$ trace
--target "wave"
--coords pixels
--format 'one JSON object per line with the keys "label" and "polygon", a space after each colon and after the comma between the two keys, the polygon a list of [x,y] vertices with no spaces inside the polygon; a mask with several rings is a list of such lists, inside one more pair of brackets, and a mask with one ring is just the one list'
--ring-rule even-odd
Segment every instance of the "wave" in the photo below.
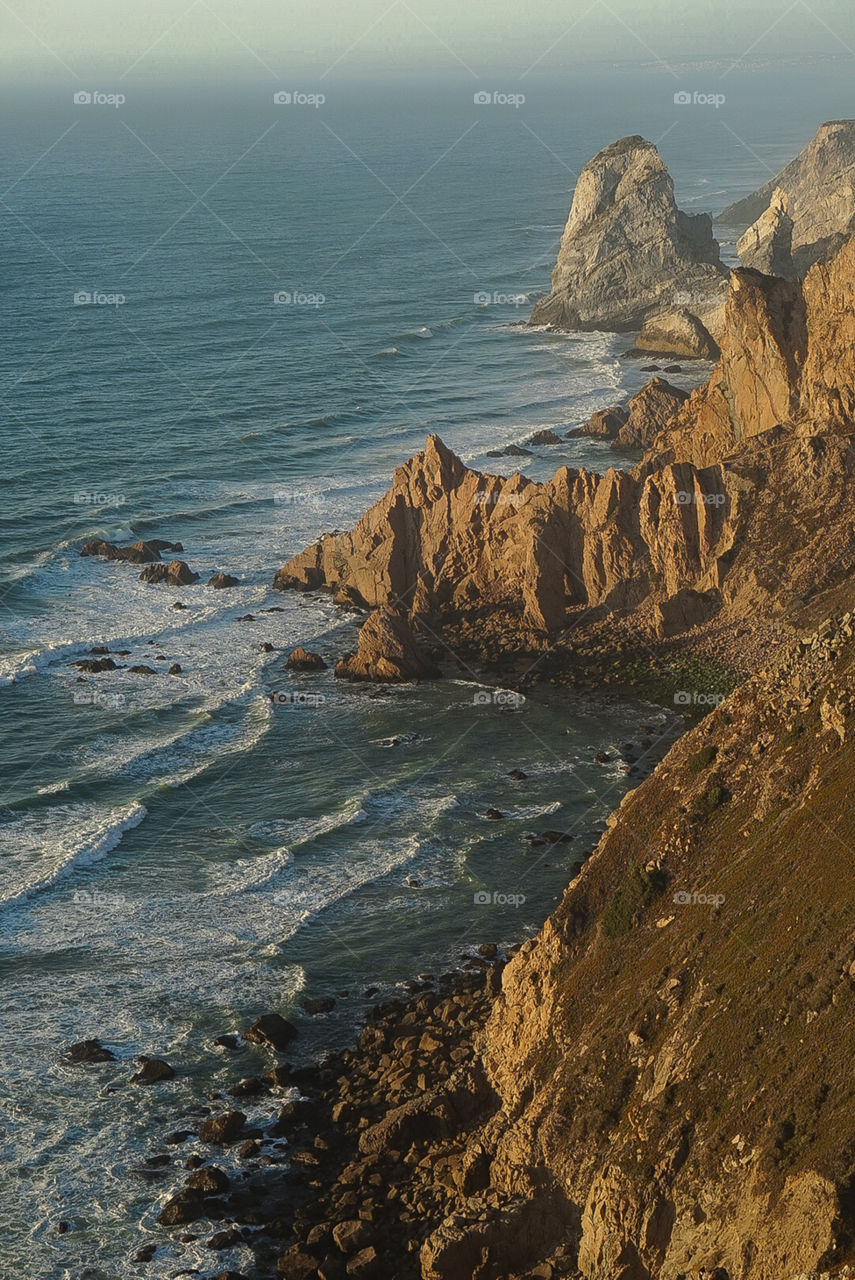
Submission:
{"label": "wave", "polygon": [[140,802],[132,802],[118,809],[82,804],[66,805],[38,811],[30,811],[0,824],[0,842],[10,844],[3,857],[4,877],[7,881],[18,865],[23,874],[21,879],[3,892],[0,898],[0,910],[16,905],[49,888],[77,869],[90,866],[102,859],[120,843],[126,831],[137,827],[147,816],[147,809]]}
{"label": "wave", "polygon": [[276,819],[256,822],[249,829],[248,834],[254,839],[266,842],[273,842],[293,848],[306,844],[342,828],[362,822],[368,817],[362,798],[354,798],[347,802],[342,810],[316,818]]}
{"label": "wave", "polygon": [[433,331],[427,326],[422,326],[421,328],[404,333],[403,336],[405,338],[421,340],[427,340],[433,338]]}
{"label": "wave", "polygon": [[376,352],[370,357],[371,359],[394,358],[401,354],[399,348],[395,347],[389,347]]}

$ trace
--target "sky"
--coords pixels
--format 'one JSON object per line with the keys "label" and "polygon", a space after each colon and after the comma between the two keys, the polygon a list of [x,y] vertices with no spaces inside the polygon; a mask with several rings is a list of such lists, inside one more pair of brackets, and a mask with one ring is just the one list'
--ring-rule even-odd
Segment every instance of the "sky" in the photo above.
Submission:
{"label": "sky", "polygon": [[721,57],[765,59],[798,54],[833,54],[855,58],[855,5],[849,0],[623,0],[283,0],[0,0],[0,59],[6,79],[48,78],[96,72],[157,78],[216,72],[230,76],[300,71],[323,75],[411,69],[481,75],[498,66],[528,73],[555,70],[590,60],[671,60]]}

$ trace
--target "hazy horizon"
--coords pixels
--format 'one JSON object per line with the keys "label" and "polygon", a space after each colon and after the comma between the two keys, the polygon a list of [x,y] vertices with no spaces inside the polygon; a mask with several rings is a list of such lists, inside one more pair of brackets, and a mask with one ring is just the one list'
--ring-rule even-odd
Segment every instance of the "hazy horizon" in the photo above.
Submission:
{"label": "hazy horizon", "polygon": [[284,6],[273,0],[152,0],[142,9],[108,0],[84,0],[72,7],[64,0],[31,1],[0,7],[0,55],[6,80],[16,82],[97,74],[161,78],[202,76],[213,71],[230,79],[248,76],[360,74],[416,70],[426,73],[458,72],[475,79],[501,68],[522,76],[589,63],[647,62],[675,72],[680,61],[728,62],[722,71],[778,59],[829,57],[855,58],[855,22],[848,0],[796,0],[785,9],[766,0],[729,0],[702,14],[686,0],[666,4],[659,0],[533,0],[523,9],[504,0],[460,6],[455,0],[356,0],[345,9],[330,0]]}

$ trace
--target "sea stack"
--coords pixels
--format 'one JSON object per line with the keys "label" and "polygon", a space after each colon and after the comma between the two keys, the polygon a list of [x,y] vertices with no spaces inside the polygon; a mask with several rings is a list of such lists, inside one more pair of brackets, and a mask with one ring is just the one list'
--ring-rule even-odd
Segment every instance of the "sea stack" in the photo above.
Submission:
{"label": "sea stack", "polygon": [[566,329],[628,331],[639,329],[649,315],[682,307],[702,321],[720,312],[727,286],[728,270],[722,263],[709,214],[686,214],[676,206],[672,179],[655,145],[637,135],[619,140],[598,153],[581,171],[552,278],[550,293],[535,304],[530,323]]}

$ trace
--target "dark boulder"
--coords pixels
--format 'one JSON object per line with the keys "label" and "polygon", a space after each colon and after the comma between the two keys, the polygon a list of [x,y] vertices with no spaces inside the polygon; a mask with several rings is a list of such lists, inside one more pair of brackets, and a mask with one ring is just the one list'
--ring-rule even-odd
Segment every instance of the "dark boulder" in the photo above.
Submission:
{"label": "dark boulder", "polygon": [[67,1061],[77,1064],[98,1063],[116,1060],[116,1055],[109,1049],[104,1047],[99,1040],[94,1038],[79,1042],[69,1047],[65,1052],[64,1056]]}
{"label": "dark boulder", "polygon": [[313,1016],[326,1013],[332,1011],[335,1007],[336,1002],[334,998],[330,997],[320,997],[316,998],[305,998],[302,1002],[302,1006],[306,1013]]}
{"label": "dark boulder", "polygon": [[174,1078],[176,1073],[172,1067],[165,1061],[161,1059],[148,1057],[143,1057],[138,1060],[142,1063],[141,1068],[131,1078],[131,1083],[143,1085],[149,1085]]}
{"label": "dark boulder", "polygon": [[229,1111],[205,1120],[199,1129],[199,1140],[208,1144],[221,1145],[229,1145],[237,1140],[246,1122],[246,1115],[239,1111]]}
{"label": "dark boulder", "polygon": [[284,1051],[297,1035],[297,1030],[295,1026],[279,1014],[274,1013],[260,1016],[243,1034],[243,1039],[249,1043],[258,1044],[279,1051]]}
{"label": "dark boulder", "polygon": [[103,658],[93,658],[78,660],[73,663],[76,668],[89,674],[94,674],[117,669],[117,665],[113,659],[109,657]]}

